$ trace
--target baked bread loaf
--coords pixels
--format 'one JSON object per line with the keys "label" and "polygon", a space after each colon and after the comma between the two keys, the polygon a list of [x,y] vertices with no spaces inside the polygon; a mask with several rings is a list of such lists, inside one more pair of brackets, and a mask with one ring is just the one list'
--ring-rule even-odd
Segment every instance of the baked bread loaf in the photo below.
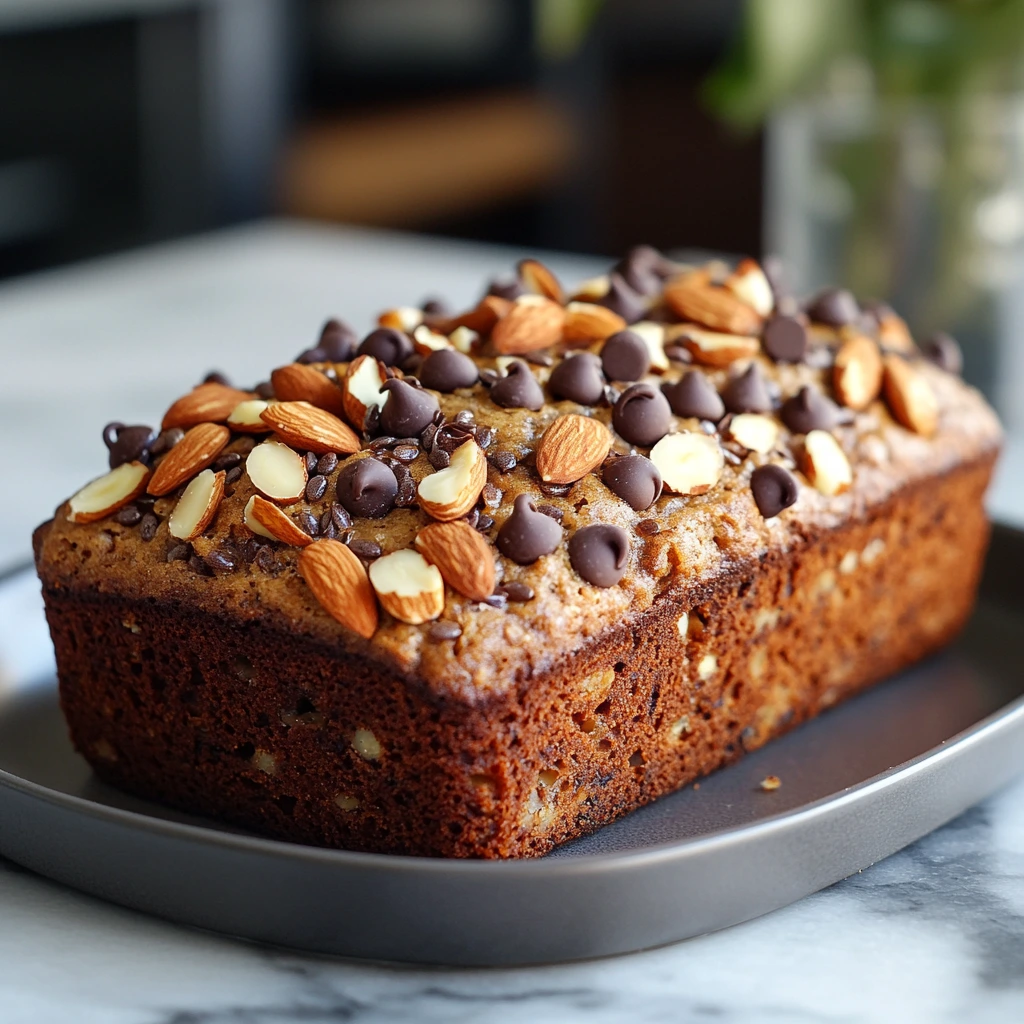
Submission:
{"label": "baked bread loaf", "polygon": [[783,291],[771,262],[684,267],[642,246],[606,275],[568,290],[534,259],[459,316],[437,308],[388,310],[365,339],[333,319],[312,348],[249,391],[212,377],[170,405],[159,430],[113,423],[104,430],[112,472],[84,487],[36,531],[35,548],[71,738],[102,779],[144,797],[285,840],[367,851],[484,858],[537,856],[698,778],[948,642],[972,607],[988,533],[982,500],[1002,436],[994,413],[958,376],[959,350],[943,335],[919,349],[893,310],[832,289],[801,305]]}

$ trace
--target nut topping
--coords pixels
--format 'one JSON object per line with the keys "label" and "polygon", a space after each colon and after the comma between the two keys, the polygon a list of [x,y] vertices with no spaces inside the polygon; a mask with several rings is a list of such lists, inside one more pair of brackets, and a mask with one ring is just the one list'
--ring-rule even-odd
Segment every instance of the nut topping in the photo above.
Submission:
{"label": "nut topping", "polygon": [[466,522],[454,521],[428,525],[419,531],[415,540],[415,547],[427,560],[438,568],[445,582],[457,592],[472,600],[484,602],[494,591],[495,571],[493,552],[486,539]]}
{"label": "nut topping", "polygon": [[264,424],[286,443],[320,455],[330,453],[351,454],[360,450],[360,441],[350,427],[333,414],[304,402],[279,402],[266,407],[261,414]]}
{"label": "nut topping", "polygon": [[250,393],[216,382],[207,382],[199,385],[188,394],[175,401],[163,416],[162,429],[166,430],[173,427],[185,428],[204,423],[225,421],[239,403],[255,397]]}
{"label": "nut topping", "polygon": [[900,356],[888,355],[884,362],[884,386],[886,399],[894,417],[902,426],[926,437],[934,435],[938,426],[938,404],[933,390],[927,379]]}
{"label": "nut topping", "polygon": [[321,372],[308,365],[298,363],[294,363],[274,370],[270,376],[276,397],[282,401],[303,401],[339,416],[343,413],[342,394],[338,387]]}
{"label": "nut topping", "polygon": [[343,625],[367,639],[371,639],[378,626],[378,611],[373,589],[362,563],[344,544],[334,540],[317,540],[307,546],[299,556],[298,570],[325,611]]}
{"label": "nut topping", "polygon": [[519,280],[529,293],[543,296],[561,305],[564,301],[564,291],[559,281],[552,271],[536,259],[524,259],[519,262],[518,269]]}
{"label": "nut topping", "polygon": [[819,492],[829,497],[838,495],[849,489],[852,483],[852,472],[848,458],[832,434],[822,430],[813,430],[806,435],[804,447],[803,468],[808,479]]}
{"label": "nut topping", "polygon": [[342,394],[344,415],[351,425],[359,431],[364,429],[367,413],[370,408],[380,409],[385,403],[387,396],[382,389],[388,377],[386,366],[374,357],[369,355],[359,355],[350,363],[342,387]]}
{"label": "nut topping", "polygon": [[423,478],[418,487],[419,505],[435,519],[444,522],[460,519],[472,509],[480,495],[487,480],[487,463],[483,452],[471,437],[457,447],[451,455],[449,466]]}
{"label": "nut topping", "polygon": [[243,522],[255,534],[293,546],[303,547],[311,543],[313,538],[302,529],[276,505],[257,495],[253,495],[246,504],[243,513]]}
{"label": "nut topping", "polygon": [[760,351],[760,342],[757,337],[736,335],[712,331],[687,325],[679,336],[679,341],[699,364],[711,367],[726,367],[738,360],[753,358]]}
{"label": "nut topping", "polygon": [[271,429],[261,418],[262,413],[270,403],[261,399],[248,399],[239,403],[228,417],[226,423],[233,431],[241,433],[266,433]]}
{"label": "nut topping", "polygon": [[445,595],[443,578],[437,567],[429,563],[418,551],[403,549],[381,557],[369,566],[369,579],[382,605],[394,618],[409,624],[416,625],[438,618],[444,610]]}
{"label": "nut topping", "polygon": [[711,283],[708,272],[702,270],[681,275],[668,281],[665,286],[664,296],[669,305],[685,320],[692,321],[714,331],[720,331],[737,335],[755,335],[760,333],[763,318],[755,309],[729,289],[717,287]]}
{"label": "nut topping", "polygon": [[230,430],[221,424],[203,423],[189,429],[184,436],[163,458],[150,478],[147,490],[151,495],[162,496],[176,489],[212,463],[230,441]]}
{"label": "nut topping", "polygon": [[750,451],[765,454],[772,450],[778,438],[779,426],[771,417],[750,412],[733,416],[728,428],[728,433],[732,439]]}
{"label": "nut topping", "polygon": [[856,411],[861,411],[877,398],[881,389],[883,368],[881,356],[876,343],[864,334],[853,334],[842,344],[835,357],[833,380],[837,397],[842,404]]}
{"label": "nut topping", "polygon": [[246,460],[246,470],[254,487],[267,498],[281,504],[290,504],[303,496],[307,481],[307,469],[304,461],[295,451],[278,441],[268,440],[255,447]]}
{"label": "nut topping", "polygon": [[723,453],[717,442],[707,435],[690,432],[681,432],[663,437],[651,451],[650,458],[660,472],[666,489],[682,495],[697,495],[705,493],[718,483],[725,464]]}
{"label": "nut topping", "polygon": [[762,317],[767,317],[772,313],[775,304],[772,286],[759,265],[753,259],[744,259],[725,282],[725,286],[738,298],[752,308]]}
{"label": "nut topping", "polygon": [[492,346],[498,354],[523,354],[551,347],[561,339],[565,316],[565,312],[559,304],[542,296],[526,295],[517,300],[506,315],[497,322],[492,333]]}
{"label": "nut topping", "polygon": [[77,492],[69,501],[68,520],[75,523],[88,523],[102,519],[112,514],[136,498],[143,491],[150,472],[145,464],[136,461],[123,463],[104,475],[92,481]]}
{"label": "nut topping", "polygon": [[224,494],[225,471],[215,473],[210,469],[204,469],[188,485],[172,511],[168,521],[168,533],[177,540],[188,542],[201,535],[209,526],[213,520]]}
{"label": "nut topping", "polygon": [[570,345],[584,345],[603,340],[626,328],[625,319],[607,307],[587,302],[573,301],[566,306],[563,328],[563,340]]}
{"label": "nut topping", "polygon": [[612,438],[606,426],[598,420],[577,414],[568,414],[559,417],[547,428],[540,441],[535,454],[536,468],[543,482],[557,484],[568,484],[577,481],[596,468],[604,461],[611,447]]}

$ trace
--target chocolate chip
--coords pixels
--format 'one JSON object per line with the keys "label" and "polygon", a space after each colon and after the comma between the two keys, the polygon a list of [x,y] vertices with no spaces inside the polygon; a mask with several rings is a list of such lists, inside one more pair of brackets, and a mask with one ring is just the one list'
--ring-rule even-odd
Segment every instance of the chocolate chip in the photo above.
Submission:
{"label": "chocolate chip", "polygon": [[581,528],[569,539],[568,552],[572,566],[585,581],[601,588],[611,587],[620,581],[627,568],[630,546],[628,534],[619,527],[608,524],[596,524]]}
{"label": "chocolate chip", "polygon": [[495,296],[513,301],[527,292],[522,282],[517,278],[513,279],[494,280],[488,285],[487,295]]}
{"label": "chocolate chip", "polygon": [[477,444],[482,450],[486,450],[491,444],[495,436],[495,432],[493,428],[486,426],[481,426],[476,429],[475,439]]}
{"label": "chocolate chip", "polygon": [[128,527],[138,524],[142,517],[142,514],[136,505],[131,504],[125,506],[118,511],[114,517],[115,521],[119,524]]}
{"label": "chocolate chip", "polygon": [[389,434],[398,437],[405,437],[419,433],[433,422],[434,415],[439,409],[438,401],[434,395],[424,390],[416,388],[406,381],[395,378],[385,382],[381,390],[387,393],[387,397],[380,411],[380,427]]}
{"label": "chocolate chip", "polygon": [[316,538],[319,534],[319,521],[315,514],[308,510],[303,510],[297,515],[296,520],[301,529],[308,535]]}
{"label": "chocolate chip", "polygon": [[132,461],[149,462],[151,446],[156,439],[155,433],[151,427],[143,425],[127,426],[121,423],[115,422],[106,425],[103,431],[103,440],[109,450],[109,464],[111,469]]}
{"label": "chocolate chip", "polygon": [[222,372],[217,370],[211,370],[204,378],[202,383],[214,383],[229,387],[231,386],[229,378]]}
{"label": "chocolate chip", "polygon": [[672,425],[672,412],[668,401],[659,389],[650,384],[640,383],[630,386],[619,398],[613,409],[613,424],[615,429],[628,443],[643,446],[652,446],[669,432]]}
{"label": "chocolate chip", "polygon": [[442,448],[438,447],[434,447],[429,453],[428,458],[432,467],[436,470],[441,470],[446,468],[450,465],[451,457],[450,453]]}
{"label": "chocolate chip", "polygon": [[480,513],[477,516],[474,528],[480,532],[485,533],[493,527],[495,520],[489,515]]}
{"label": "chocolate chip", "polygon": [[186,543],[179,543],[172,546],[167,550],[166,557],[167,562],[188,560],[192,554],[192,549],[190,544]]}
{"label": "chocolate chip", "polygon": [[629,329],[612,334],[604,343],[601,352],[601,361],[603,370],[607,378],[618,381],[637,381],[650,370],[650,354],[647,346],[639,335]]}
{"label": "chocolate chip", "polygon": [[688,365],[692,363],[692,354],[686,348],[679,344],[671,344],[665,346],[664,351],[665,355],[670,361]]}
{"label": "chocolate chip", "polygon": [[317,454],[313,452],[306,452],[304,458],[305,467],[308,474],[315,474],[318,460]]}
{"label": "chocolate chip", "polygon": [[834,327],[839,327],[857,322],[860,316],[860,308],[853,294],[846,289],[829,288],[818,293],[805,307],[805,311],[812,321]]}
{"label": "chocolate chip", "polygon": [[295,361],[302,363],[345,362],[351,360],[357,341],[357,336],[351,327],[336,319],[330,319],[324,325],[316,345],[300,354]]}
{"label": "chocolate chip", "polygon": [[431,353],[425,358],[419,369],[419,378],[424,387],[443,393],[450,393],[459,388],[468,388],[474,386],[480,377],[476,363],[468,356],[453,349],[443,349]]}
{"label": "chocolate chip", "polygon": [[621,275],[633,290],[642,295],[651,295],[660,290],[663,279],[673,273],[675,268],[663,255],[651,246],[639,245],[629,250],[625,257],[615,266],[614,271]]}
{"label": "chocolate chip", "polygon": [[491,388],[490,397],[498,405],[505,408],[522,408],[538,411],[544,406],[544,395],[543,390],[526,363],[516,360],[509,364],[505,376],[499,379]]}
{"label": "chocolate chip", "polygon": [[435,433],[432,446],[435,450],[440,449],[450,454],[454,452],[460,446],[473,438],[473,431],[471,427],[452,422],[443,424]]}
{"label": "chocolate chip", "polygon": [[501,503],[503,491],[493,484],[488,482],[482,487],[481,496],[485,506],[493,509],[498,507]]}
{"label": "chocolate chip", "polygon": [[206,565],[212,570],[217,573],[228,573],[234,571],[237,566],[235,558],[227,551],[223,549],[216,549],[207,554],[205,561]]}
{"label": "chocolate chip", "polygon": [[501,378],[495,369],[486,368],[479,371],[479,376],[480,382],[486,387],[490,388]]}
{"label": "chocolate chip", "polygon": [[402,332],[392,328],[378,328],[370,333],[358,347],[358,355],[371,355],[389,367],[401,365],[414,351],[412,343],[408,336]]}
{"label": "chocolate chip", "polygon": [[398,490],[395,501],[396,507],[403,508],[411,507],[417,503],[417,492],[415,482],[405,465],[399,465],[394,468],[398,482]]}
{"label": "chocolate chip", "polygon": [[260,399],[267,400],[275,399],[276,394],[272,384],[268,381],[261,381],[255,385],[253,390]]}
{"label": "chocolate chip", "polygon": [[390,436],[380,436],[371,441],[368,447],[375,452],[386,450],[390,448],[397,443],[397,438]]}
{"label": "chocolate chip", "polygon": [[962,352],[959,345],[953,337],[944,332],[937,332],[922,344],[922,351],[926,359],[948,372],[957,375],[962,374],[963,364]]}
{"label": "chocolate chip", "polygon": [[185,433],[182,428],[175,427],[163,431],[150,446],[150,451],[152,455],[156,455],[163,454],[170,450],[181,441]]}
{"label": "chocolate chip", "polygon": [[214,472],[225,471],[235,466],[239,465],[242,460],[242,455],[233,451],[224,453],[220,456],[212,463],[211,468]]}
{"label": "chocolate chip", "polygon": [[537,511],[554,519],[559,523],[562,523],[564,516],[564,511],[558,507],[545,503],[536,505]]}
{"label": "chocolate chip", "polygon": [[236,465],[227,470],[225,478],[225,485],[231,485],[241,478],[243,471],[243,467],[240,465]]}
{"label": "chocolate chip", "polygon": [[311,502],[319,501],[324,495],[327,489],[328,483],[326,479],[323,475],[318,474],[309,478],[307,484],[305,491],[306,499]]}
{"label": "chocolate chip", "polygon": [[773,403],[767,383],[758,365],[752,362],[745,371],[730,379],[723,389],[721,396],[727,410],[734,413],[763,412],[771,411]]}
{"label": "chocolate chip", "polygon": [[621,316],[629,325],[642,319],[646,311],[646,305],[642,297],[628,285],[622,275],[613,271],[609,276],[609,288],[605,295],[594,300],[594,303],[610,309]]}
{"label": "chocolate chip", "polygon": [[807,348],[807,330],[798,318],[789,316],[774,316],[766,324],[762,338],[762,344],[766,353],[777,362],[797,363],[803,359]]}
{"label": "chocolate chip", "polygon": [[420,308],[424,315],[444,317],[450,315],[450,308],[447,302],[441,298],[433,297],[429,297],[422,302]]}
{"label": "chocolate chip", "polygon": [[156,515],[151,512],[149,512],[142,516],[140,527],[140,537],[142,541],[149,542],[155,537],[160,521]]}
{"label": "chocolate chip", "polygon": [[512,452],[505,450],[499,450],[488,456],[488,460],[493,467],[500,473],[504,474],[509,472],[517,466],[517,459]]}
{"label": "chocolate chip", "polygon": [[406,445],[395,446],[393,453],[394,458],[403,463],[411,463],[419,456],[420,450],[418,446],[414,447]]}
{"label": "chocolate chip", "polygon": [[816,429],[830,431],[837,425],[839,418],[837,405],[816,389],[804,385],[798,393],[784,402],[780,410],[780,416],[784,423],[793,433],[804,434]]}
{"label": "chocolate chip", "polygon": [[526,584],[518,581],[510,581],[503,584],[500,589],[505,595],[508,601],[513,602],[525,602],[533,599],[535,595],[533,588]]}
{"label": "chocolate chip", "polygon": [[637,511],[641,511],[650,507],[661,495],[663,484],[661,475],[654,463],[642,455],[632,455],[614,459],[605,464],[602,476],[603,482],[611,491]]}
{"label": "chocolate chip", "polygon": [[699,370],[688,371],[678,382],[663,385],[662,389],[675,415],[686,418],[695,418],[716,423],[725,415],[725,406],[720,396],[707,376]]}
{"label": "chocolate chip", "polygon": [[356,556],[365,561],[372,561],[382,556],[382,549],[376,542],[356,539],[350,539],[347,544],[349,548]]}
{"label": "chocolate chip", "polygon": [[562,528],[551,518],[538,511],[533,497],[521,493],[515,500],[512,512],[497,534],[496,545],[501,553],[521,565],[531,564],[541,557],[554,551],[562,540]]}
{"label": "chocolate chip", "polygon": [[539,488],[544,495],[551,497],[565,497],[572,489],[573,483],[561,484],[543,482],[539,484]]}
{"label": "chocolate chip", "polygon": [[327,476],[336,469],[339,460],[337,454],[331,452],[321,455],[316,464],[316,472],[321,475]]}
{"label": "chocolate chip", "polygon": [[548,379],[548,390],[555,399],[572,401],[582,405],[594,405],[601,401],[605,383],[602,367],[601,359],[593,353],[584,352],[564,359],[555,368]]}
{"label": "chocolate chip", "polygon": [[431,642],[443,642],[457,639],[462,633],[462,627],[456,623],[442,620],[432,623],[428,631],[428,637]]}
{"label": "chocolate chip", "polygon": [[798,496],[798,487],[796,481],[790,473],[782,467],[774,464],[757,467],[752,474],[750,482],[753,496],[760,513],[766,519],[776,516],[783,510],[794,504]]}
{"label": "chocolate chip", "polygon": [[398,482],[393,471],[382,462],[373,457],[367,457],[347,463],[338,476],[336,486],[338,501],[352,516],[368,518],[383,518],[394,505],[398,489]]}
{"label": "chocolate chip", "polygon": [[253,564],[262,571],[266,573],[272,572],[276,566],[276,557],[272,548],[267,545],[262,545],[253,560]]}
{"label": "chocolate chip", "polygon": [[660,525],[656,520],[650,519],[645,519],[636,524],[635,530],[639,535],[647,537],[659,534],[661,529]]}
{"label": "chocolate chip", "polygon": [[505,608],[508,600],[506,593],[502,590],[497,590],[486,598],[483,603],[500,610]]}

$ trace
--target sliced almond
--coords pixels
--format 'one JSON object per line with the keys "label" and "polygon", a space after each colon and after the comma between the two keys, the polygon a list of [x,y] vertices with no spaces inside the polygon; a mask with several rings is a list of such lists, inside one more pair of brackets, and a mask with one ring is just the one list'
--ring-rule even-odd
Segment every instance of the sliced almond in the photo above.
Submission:
{"label": "sliced almond", "polygon": [[482,534],[463,521],[430,524],[419,531],[415,540],[415,547],[427,560],[438,568],[445,582],[454,590],[472,600],[483,601],[493,593],[495,582],[495,566],[492,548]]}
{"label": "sliced almond", "polygon": [[715,439],[704,434],[691,432],[681,432],[665,436],[651,449],[650,458],[661,474],[666,488],[675,493],[685,495],[697,495],[705,493],[717,484],[724,468],[724,454]]}
{"label": "sliced almond", "polygon": [[877,344],[864,334],[850,334],[845,340],[836,354],[833,370],[833,382],[837,397],[842,404],[856,411],[864,410],[880,394],[883,369],[881,356]]}
{"label": "sliced almond", "polygon": [[270,428],[261,418],[261,413],[268,407],[269,402],[259,399],[248,399],[239,403],[227,418],[227,424],[233,431],[243,433],[267,433]]}
{"label": "sliced almond", "polygon": [[450,333],[449,340],[453,348],[465,354],[470,354],[478,345],[481,336],[475,331],[465,326],[458,326]]}
{"label": "sliced almond", "polygon": [[627,325],[624,318],[606,307],[587,302],[573,301],[566,306],[563,328],[563,340],[567,343],[573,345],[581,344],[585,345],[604,340],[611,335],[625,329]]}
{"label": "sliced almond", "polygon": [[276,397],[282,401],[303,401],[339,416],[343,414],[343,404],[341,390],[335,383],[314,367],[304,364],[294,363],[274,370],[270,376]]}
{"label": "sliced almond", "polygon": [[423,478],[418,487],[419,502],[422,509],[435,519],[444,522],[456,520],[469,513],[477,501],[486,482],[487,474],[487,463],[483,452],[474,441],[470,440],[460,445],[451,455],[449,466]]}
{"label": "sliced almond", "polygon": [[253,397],[252,394],[220,383],[209,382],[201,384],[172,404],[163,417],[162,428],[166,430],[174,427],[187,428],[201,423],[225,421],[239,403]]}
{"label": "sliced almond", "polygon": [[421,309],[413,307],[399,307],[382,312],[378,318],[378,326],[393,328],[408,333],[412,331],[424,322],[424,314]]}
{"label": "sliced almond", "polygon": [[670,364],[665,352],[666,331],[665,325],[652,321],[640,321],[629,326],[629,330],[638,335],[647,347],[652,369],[658,372],[662,372],[669,369]]}
{"label": "sliced almond", "polygon": [[382,605],[394,618],[409,624],[416,625],[438,618],[444,609],[445,595],[443,578],[437,567],[429,563],[419,552],[409,549],[402,549],[377,559],[369,566],[369,579]]}
{"label": "sliced almond", "polygon": [[487,294],[473,309],[452,318],[440,320],[432,324],[435,329],[449,334],[462,325],[481,335],[489,334],[500,319],[508,313],[512,306],[511,300]]}
{"label": "sliced almond", "polygon": [[335,415],[304,402],[279,402],[267,407],[262,414],[263,422],[288,444],[319,454],[334,453],[351,454],[360,450],[360,440],[350,427]]}
{"label": "sliced almond", "polygon": [[775,303],[773,290],[765,274],[757,262],[751,259],[744,259],[725,281],[725,287],[764,318],[768,317],[773,311]]}
{"label": "sliced almond", "polygon": [[102,519],[116,511],[141,494],[150,475],[150,469],[142,463],[136,462],[124,463],[81,488],[69,501],[68,521],[79,523],[88,523]]}
{"label": "sliced almond", "polygon": [[763,454],[770,452],[776,444],[779,433],[779,425],[771,417],[761,414],[744,413],[734,416],[729,424],[728,431],[731,438],[748,450]]}
{"label": "sliced almond", "polygon": [[201,535],[210,525],[224,496],[225,471],[215,473],[210,469],[205,469],[190,482],[176,504],[168,519],[168,531],[171,536],[181,541],[190,541]]}
{"label": "sliced almond", "polygon": [[550,269],[540,262],[534,259],[526,259],[519,262],[518,267],[519,278],[525,288],[531,293],[543,296],[559,304],[563,304],[565,300],[564,291],[558,279]]}
{"label": "sliced almond", "polygon": [[267,498],[281,504],[288,504],[298,500],[304,493],[307,481],[307,470],[303,458],[285,444],[275,440],[268,440],[255,447],[246,458],[246,471],[254,487]]}
{"label": "sliced almond", "polygon": [[879,342],[887,348],[900,352],[909,354],[915,351],[916,347],[907,324],[902,318],[894,313],[890,313],[882,317],[879,326]]}
{"label": "sliced almond", "polygon": [[902,426],[926,437],[934,435],[938,428],[939,409],[935,394],[928,380],[900,356],[888,355],[884,363],[884,386],[886,399],[893,416]]}
{"label": "sliced almond", "polygon": [[373,590],[361,561],[347,546],[335,540],[322,539],[310,543],[301,553],[298,560],[298,570],[324,610],[340,623],[366,639],[372,638],[378,626],[378,612]]}
{"label": "sliced almond", "polygon": [[230,440],[230,431],[226,426],[212,423],[203,423],[189,429],[184,436],[163,458],[153,473],[148,484],[148,492],[158,497],[169,493],[209,466],[221,452]]}
{"label": "sliced almond", "polygon": [[847,456],[833,435],[826,431],[818,429],[809,432],[805,437],[803,459],[803,470],[809,481],[820,493],[830,497],[840,494],[849,489],[852,483],[852,470]]}
{"label": "sliced almond", "polygon": [[753,358],[760,350],[760,341],[757,337],[715,332],[688,325],[678,333],[678,340],[691,354],[697,364],[718,368],[727,367],[737,360]]}
{"label": "sliced almond", "polygon": [[677,276],[666,283],[664,290],[664,298],[672,309],[681,317],[710,329],[738,335],[755,335],[760,333],[763,319],[758,312],[728,289],[711,284],[710,276],[706,269]]}
{"label": "sliced almond", "polygon": [[601,465],[608,454],[612,443],[612,436],[608,429],[601,421],[579,414],[572,413],[561,416],[552,422],[542,436],[535,453],[536,469],[544,483],[564,484],[576,482]]}
{"label": "sliced almond", "polygon": [[597,299],[603,298],[608,292],[610,288],[610,277],[606,274],[582,281],[578,284],[572,296],[572,301],[592,302]]}
{"label": "sliced almond", "polygon": [[542,296],[529,295],[518,298],[507,314],[497,322],[492,331],[492,344],[495,351],[501,354],[522,354],[547,348],[557,343],[562,337],[565,311],[559,304]]}
{"label": "sliced almond", "polygon": [[386,368],[382,362],[369,355],[364,354],[355,358],[349,365],[342,387],[344,413],[350,424],[359,431],[363,430],[368,410],[372,407],[381,408],[386,400],[388,393],[381,390],[387,378]]}
{"label": "sliced almond", "polygon": [[243,521],[255,534],[293,546],[306,547],[313,539],[276,505],[257,495],[253,495],[246,504],[243,513]]}
{"label": "sliced almond", "polygon": [[421,355],[426,356],[432,352],[452,348],[452,344],[446,336],[433,330],[424,324],[420,324],[412,333],[414,349]]}

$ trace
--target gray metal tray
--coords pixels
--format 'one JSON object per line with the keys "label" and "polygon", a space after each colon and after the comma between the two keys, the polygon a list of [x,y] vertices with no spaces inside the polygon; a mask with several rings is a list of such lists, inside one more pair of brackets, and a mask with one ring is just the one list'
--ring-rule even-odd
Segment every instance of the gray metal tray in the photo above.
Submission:
{"label": "gray metal tray", "polygon": [[[533,963],[583,958],[642,949],[729,926],[774,910],[866,867],[941,825],[1024,770],[1024,656],[1019,638],[1024,627],[1024,533],[996,528],[977,613],[953,648],[834,710],[692,788],[681,791],[539,861],[466,862],[330,851],[255,838],[124,796],[98,783],[67,741],[52,672],[4,680],[2,667],[33,662],[17,649],[32,631],[43,645],[36,600],[23,576],[0,584],[0,853],[51,878],[118,903],[201,928],[290,947],[367,958],[464,965]],[[766,794],[757,785],[767,773],[782,777],[781,789]],[[23,627],[1,605],[16,589]]]}

